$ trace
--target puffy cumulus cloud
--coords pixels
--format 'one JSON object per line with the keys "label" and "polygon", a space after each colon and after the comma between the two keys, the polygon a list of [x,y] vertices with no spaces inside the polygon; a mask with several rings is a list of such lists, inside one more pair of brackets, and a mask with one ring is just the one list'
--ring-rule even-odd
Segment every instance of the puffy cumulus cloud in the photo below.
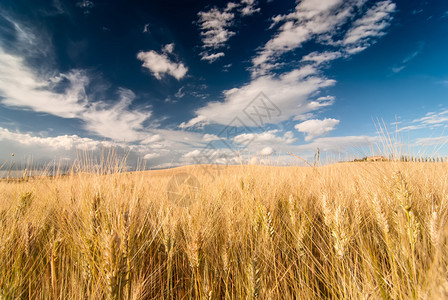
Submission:
{"label": "puffy cumulus cloud", "polygon": [[270,145],[275,144],[292,144],[295,140],[291,132],[286,132],[283,136],[278,134],[281,132],[278,130],[270,130],[265,132],[257,133],[246,133],[238,135],[233,138],[233,142],[240,144],[246,145],[250,143],[251,146],[256,146],[262,144],[266,144]]}
{"label": "puffy cumulus cloud", "polygon": [[82,138],[76,135],[64,135],[53,137],[41,137],[33,135],[29,133],[25,133],[15,132],[9,130],[5,128],[0,127],[0,141],[5,141],[14,142],[23,145],[28,146],[39,147],[44,148],[51,151],[66,150],[66,151],[75,149],[92,151],[97,149],[102,146],[110,147],[112,144],[111,142],[103,141],[103,142],[95,140],[88,138]]}
{"label": "puffy cumulus cloud", "polygon": [[[277,106],[280,112],[265,119],[266,123],[277,123],[298,115],[313,111],[323,106],[328,105],[329,102],[309,101],[310,95],[317,93],[320,89],[331,86],[335,83],[335,81],[324,77],[318,73],[316,69],[311,66],[304,66],[303,68],[286,73],[280,76],[268,75],[260,77],[239,88],[224,91],[225,101],[221,102],[211,102],[196,111],[197,116],[188,122],[194,124],[200,121],[205,122],[227,125],[237,116],[248,126],[255,126],[252,120],[244,114],[244,110],[251,105],[264,105],[252,102],[262,91],[269,98],[271,102]],[[267,114],[266,108],[261,108],[260,113]]]}
{"label": "puffy cumulus cloud", "polygon": [[200,156],[201,155],[201,151],[197,149],[194,150],[189,152],[183,155],[183,158],[188,158],[186,159],[192,158],[196,158]]}
{"label": "puffy cumulus cloud", "polygon": [[191,151],[183,155],[180,159],[180,161],[185,163],[192,164],[234,164],[240,162],[240,157],[232,149],[228,148],[221,148],[217,149],[213,148],[214,149],[209,149],[205,152],[197,149]]}
{"label": "puffy cumulus cloud", "polygon": [[259,154],[263,156],[267,156],[271,155],[275,153],[275,150],[271,147],[266,147],[262,149]]}
{"label": "puffy cumulus cloud", "polygon": [[172,61],[168,55],[172,53],[174,49],[174,44],[168,44],[163,47],[161,55],[154,50],[146,51],[148,52],[140,51],[137,55],[137,59],[143,62],[142,66],[150,70],[150,71],[157,79],[161,80],[163,75],[167,74],[172,76],[178,80],[182,79],[188,73],[188,68],[182,63]]}
{"label": "puffy cumulus cloud", "polygon": [[301,123],[295,125],[295,127],[298,131],[306,134],[305,140],[308,141],[320,136],[324,135],[334,130],[337,125],[338,125],[340,121],[335,119],[329,118],[325,118],[324,120],[320,120],[316,119],[308,120]]}

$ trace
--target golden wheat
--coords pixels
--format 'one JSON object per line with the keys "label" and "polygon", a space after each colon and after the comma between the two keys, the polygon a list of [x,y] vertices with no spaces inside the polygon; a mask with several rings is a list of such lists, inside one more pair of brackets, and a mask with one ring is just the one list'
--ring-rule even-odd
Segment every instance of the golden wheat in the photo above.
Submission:
{"label": "golden wheat", "polygon": [[[349,163],[315,167],[217,166],[193,166],[167,170],[127,173],[112,170],[121,166],[122,162],[109,167],[101,167],[99,173],[79,172],[65,176],[47,177],[29,177],[19,180],[0,181],[0,299],[32,298],[47,299],[340,299],[440,299],[448,296],[448,231],[447,164],[410,162]],[[169,200],[166,189],[171,176],[185,172],[196,177],[200,183],[200,189],[184,189],[190,205],[184,208]]]}

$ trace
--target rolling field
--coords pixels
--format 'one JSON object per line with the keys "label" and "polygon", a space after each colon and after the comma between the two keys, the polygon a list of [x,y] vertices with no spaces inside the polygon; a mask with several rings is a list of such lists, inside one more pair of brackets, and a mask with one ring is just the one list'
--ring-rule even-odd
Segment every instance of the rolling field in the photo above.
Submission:
{"label": "rolling field", "polygon": [[102,175],[86,173],[12,181],[0,180],[0,299],[315,299],[440,299],[448,297],[448,222],[448,163],[365,162],[336,164],[314,168],[307,167],[229,166],[191,166],[167,170]]}

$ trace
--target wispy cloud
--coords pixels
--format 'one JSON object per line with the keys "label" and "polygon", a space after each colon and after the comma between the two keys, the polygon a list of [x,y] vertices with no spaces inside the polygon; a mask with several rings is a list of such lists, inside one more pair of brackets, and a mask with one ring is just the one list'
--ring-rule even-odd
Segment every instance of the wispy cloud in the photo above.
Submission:
{"label": "wispy cloud", "polygon": [[76,4],[76,6],[82,9],[84,13],[85,14],[89,14],[91,10],[95,5],[95,3],[89,0],[81,0],[83,1],[78,1]]}
{"label": "wispy cloud", "polygon": [[199,17],[198,24],[201,31],[200,33],[202,38],[202,48],[205,50],[200,53],[201,59],[212,63],[226,54],[222,51],[217,50],[227,47],[227,43],[230,38],[236,34],[234,27],[234,22],[237,17],[249,16],[260,11],[260,8],[256,8],[257,2],[254,0],[243,0],[239,3],[231,2],[227,3],[226,8],[221,8],[213,7],[208,10],[199,12],[197,17]]}
{"label": "wispy cloud", "polygon": [[[276,61],[283,54],[301,47],[307,41],[314,40],[319,43],[336,47],[335,51],[307,54],[302,61],[314,61],[318,63],[335,59],[341,56],[347,56],[355,54],[365,49],[373,43],[372,38],[383,36],[392,19],[392,14],[395,10],[395,4],[388,0],[377,3],[358,18],[358,12],[362,10],[367,1],[363,0],[344,1],[340,0],[323,1],[305,0],[299,2],[294,12],[286,15],[279,15],[273,18],[273,26],[280,26],[274,37],[267,42],[253,59],[252,76],[256,77],[265,74],[276,67]],[[342,28],[348,27],[345,33]],[[342,34],[343,38],[338,40]]]}
{"label": "wispy cloud", "polygon": [[241,3],[243,6],[241,9],[241,13],[244,17],[245,16],[251,15],[260,11],[260,8],[256,8],[257,2],[254,0],[242,0]]}
{"label": "wispy cloud", "polygon": [[301,62],[312,62],[317,65],[319,65],[323,63],[329,62],[336,59],[340,58],[342,55],[342,53],[338,51],[327,51],[323,52],[313,52],[308,54],[303,57],[302,58]]}
{"label": "wispy cloud", "polygon": [[163,75],[167,74],[172,76],[178,80],[182,79],[187,73],[188,69],[183,63],[177,62],[172,61],[169,55],[173,53],[174,48],[174,44],[169,44],[164,46],[160,54],[153,50],[147,51],[148,52],[140,51],[137,55],[138,59],[143,62],[142,66],[150,70],[150,71],[157,79],[161,80]]}
{"label": "wispy cloud", "polygon": [[39,36],[46,36],[45,34],[39,35],[28,32],[32,29],[21,26],[17,22],[13,22],[17,35],[23,37],[16,40],[15,45],[20,52],[11,54],[6,51],[2,44],[0,44],[0,104],[17,109],[22,109],[49,114],[63,118],[75,118],[82,121],[85,129],[94,134],[112,139],[132,141],[139,139],[143,128],[143,122],[150,117],[151,112],[147,110],[133,110],[128,108],[135,97],[133,92],[127,89],[119,88],[117,94],[119,99],[104,99],[99,93],[89,94],[86,91],[88,87],[95,89],[88,72],[84,70],[74,69],[64,73],[58,73],[47,65],[39,69],[30,67],[26,59],[30,57],[34,58],[38,55],[33,48],[49,49],[52,44],[48,45],[46,40],[39,40]]}
{"label": "wispy cloud", "polygon": [[318,35],[333,33],[337,27],[345,22],[352,14],[354,3],[360,6],[362,1],[346,1],[339,0],[323,1],[303,0],[297,5],[294,12],[286,15],[279,15],[273,18],[273,25],[280,27],[274,37],[267,42],[257,56],[253,58],[253,76],[262,75],[275,67],[275,61],[283,54],[300,47],[307,41]]}
{"label": "wispy cloud", "polygon": [[446,108],[436,112],[430,112],[426,113],[423,117],[412,120],[411,122],[401,123],[402,127],[398,128],[398,132],[414,130],[425,129],[434,129],[442,127],[448,127],[448,111]]}
{"label": "wispy cloud", "polygon": [[277,116],[272,116],[270,123],[277,123],[302,114],[313,111],[328,105],[328,101],[308,101],[309,97],[323,88],[334,85],[335,81],[321,76],[316,69],[311,66],[304,66],[303,68],[286,73],[280,76],[268,75],[256,78],[249,83],[239,88],[230,89],[223,92],[225,98],[225,102],[210,102],[205,106],[196,110],[197,117],[191,120],[194,124],[193,120],[204,122],[215,123],[226,125],[232,121],[235,116],[239,116],[245,124],[252,124],[248,117],[244,115],[243,111],[257,96],[262,90],[266,96],[280,108],[281,114]]}
{"label": "wispy cloud", "polygon": [[[132,91],[125,89],[118,89],[118,102],[105,101],[90,99],[85,90],[91,83],[86,71],[80,70],[73,70],[68,73],[55,76],[45,79],[26,66],[22,58],[4,53],[0,48],[0,79],[2,83],[0,87],[1,103],[6,106],[46,113],[64,118],[76,118],[84,121],[84,129],[101,136],[121,140],[135,140],[139,138],[143,123],[152,114],[148,111],[133,111],[128,108],[135,96]],[[65,87],[62,92],[54,92],[56,87]]]}
{"label": "wispy cloud", "polygon": [[416,139],[415,144],[421,146],[438,146],[440,147],[445,145],[448,144],[448,137],[446,136],[442,136],[440,137],[436,137],[420,138]]}
{"label": "wispy cloud", "polygon": [[[235,115],[240,115],[247,105],[261,92],[265,93],[282,111],[282,115],[271,119],[272,123],[282,122],[290,118],[301,119],[305,116],[311,117],[313,112],[333,103],[334,98],[330,101],[316,101],[311,98],[317,95],[325,88],[334,85],[337,81],[324,77],[322,70],[324,63],[343,57],[347,57],[363,50],[372,44],[375,38],[382,36],[390,24],[396,5],[389,0],[379,2],[369,7],[366,0],[354,0],[348,1],[338,0],[324,1],[304,0],[299,2],[292,13],[284,15],[278,15],[273,18],[273,27],[278,27],[277,31],[269,41],[261,47],[258,53],[252,60],[252,80],[243,86],[224,91],[224,102],[210,102],[205,106],[196,110],[195,120],[200,117],[202,122],[206,120],[211,123],[226,124],[230,122]],[[323,52],[313,52],[303,56],[301,66],[291,71],[278,71],[285,65],[280,56],[299,48],[310,39],[334,49]]]}
{"label": "wispy cloud", "polygon": [[193,118],[187,122],[182,122],[179,126],[179,128],[184,129],[193,127],[200,128],[209,123],[206,117],[202,115],[198,115],[197,117]]}
{"label": "wispy cloud", "polygon": [[411,53],[407,56],[398,64],[393,67],[392,70],[395,73],[397,73],[403,70],[407,65],[410,61],[411,61],[421,53],[424,47],[424,43],[422,42],[421,42],[416,50]]}
{"label": "wispy cloud", "polygon": [[207,54],[205,52],[201,58],[201,60],[205,60],[211,63],[215,61],[219,58],[225,56],[224,52],[217,52],[219,53]]}
{"label": "wispy cloud", "polygon": [[396,6],[392,1],[387,0],[376,3],[372,8],[368,9],[364,16],[354,22],[352,26],[348,31],[343,40],[343,46],[353,45],[356,47],[367,47],[371,45],[371,37],[379,37],[384,35],[387,28],[392,20],[392,14],[395,12]]}
{"label": "wispy cloud", "polygon": [[222,48],[231,37],[237,33],[229,29],[232,25],[236,14],[228,11],[227,8],[223,10],[214,7],[207,11],[202,11],[198,13],[199,18],[198,22],[201,30],[202,41],[204,50],[201,54],[203,60],[207,60],[211,62],[215,61],[219,57],[224,56],[224,52],[218,52],[223,54],[222,55],[209,51],[214,51],[217,49]]}
{"label": "wispy cloud", "polygon": [[448,125],[448,110],[441,110],[443,111],[435,112],[431,112],[427,113],[424,117],[417,119],[416,119],[412,122],[416,123],[421,123],[425,125],[440,125],[444,124]]}

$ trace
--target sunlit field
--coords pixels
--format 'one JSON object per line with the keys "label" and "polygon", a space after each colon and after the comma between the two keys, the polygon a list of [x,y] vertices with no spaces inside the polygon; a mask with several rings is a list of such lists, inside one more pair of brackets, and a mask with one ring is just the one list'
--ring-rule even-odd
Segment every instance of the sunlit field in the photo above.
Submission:
{"label": "sunlit field", "polygon": [[[358,162],[315,167],[223,166],[192,166],[160,171],[87,173],[82,172],[52,177],[38,177],[0,181],[0,299],[6,299],[316,299],[440,299],[448,297],[447,248],[448,224],[448,163],[390,162]],[[182,173],[189,177],[183,182],[168,183],[173,176]]]}

